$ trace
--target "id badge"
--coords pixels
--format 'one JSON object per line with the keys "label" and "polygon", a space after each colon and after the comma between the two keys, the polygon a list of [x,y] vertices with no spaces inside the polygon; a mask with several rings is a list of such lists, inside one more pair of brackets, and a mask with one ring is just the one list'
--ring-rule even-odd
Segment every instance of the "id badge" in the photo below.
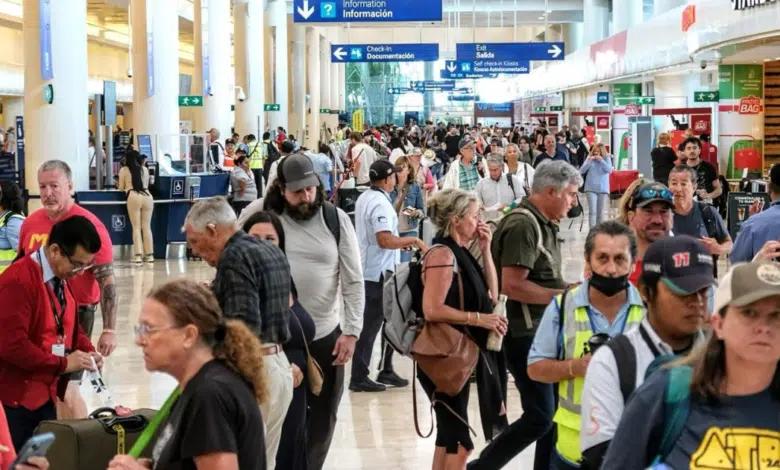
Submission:
{"label": "id badge", "polygon": [[59,357],[64,357],[65,355],[65,345],[62,343],[52,344],[52,354]]}

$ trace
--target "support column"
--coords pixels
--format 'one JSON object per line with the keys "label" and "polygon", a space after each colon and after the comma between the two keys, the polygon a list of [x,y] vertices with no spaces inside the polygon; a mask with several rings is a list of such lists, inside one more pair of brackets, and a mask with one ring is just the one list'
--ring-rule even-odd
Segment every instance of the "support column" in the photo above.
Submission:
{"label": "support column", "polygon": [[565,54],[568,55],[576,51],[582,47],[582,43],[584,31],[584,25],[581,21],[576,23],[561,24],[563,40],[565,45]]}
{"label": "support column", "polygon": [[[37,179],[37,168],[45,161],[52,158],[58,158],[68,163],[72,168],[74,189],[78,191],[89,189],[88,132],[88,102],[87,35],[86,31],[87,9],[85,0],[78,0],[66,2],[50,1],[48,16],[50,23],[49,47],[46,47],[53,78],[47,80],[42,78],[40,2],[36,0],[23,0],[24,77],[24,103],[26,187],[32,195],[39,195]],[[44,88],[50,84],[54,87],[54,100],[52,104],[44,102]],[[37,199],[37,204],[31,204],[31,211],[41,206]]]}
{"label": "support column", "polygon": [[[434,105],[434,93],[423,93],[423,114],[424,115],[420,116],[419,122],[424,124],[425,121],[431,116],[432,108]],[[424,80],[434,80],[439,77],[434,77],[434,62],[424,62]]]}
{"label": "support column", "polygon": [[3,112],[4,128],[7,129],[11,127],[16,127],[16,116],[23,116],[24,106],[24,97],[7,97],[3,99]]}
{"label": "support column", "polygon": [[338,73],[339,83],[339,109],[346,111],[346,64],[339,64],[338,67],[339,75]]}
{"label": "support column", "polygon": [[272,12],[270,17],[271,21],[271,25],[275,28],[274,51],[274,57],[275,57],[273,70],[275,97],[274,102],[280,104],[280,111],[271,113],[272,130],[275,131],[278,127],[282,127],[288,131],[289,109],[289,74],[287,4],[286,0],[276,0],[268,5]]}
{"label": "support column", "polygon": [[654,0],[654,16],[658,16],[680,6],[688,4],[688,0]]}
{"label": "support column", "polygon": [[583,39],[582,46],[586,47],[609,36],[609,0],[584,0],[584,16]]}
{"label": "support column", "polygon": [[330,83],[331,79],[330,74],[330,42],[326,36],[320,36],[320,72],[321,94],[321,107],[326,107],[330,106],[330,98],[331,90]]}
{"label": "support column", "polygon": [[136,32],[133,36],[133,62],[135,66],[133,81],[133,103],[135,135],[151,134],[156,160],[164,161],[163,156],[168,153],[174,161],[182,159],[180,152],[178,95],[179,91],[179,62],[178,43],[179,36],[177,3],[173,2],[162,2],[155,0],[132,0],[131,7],[132,22]]}
{"label": "support column", "polygon": [[194,87],[203,97],[203,107],[198,114],[195,127],[197,132],[205,132],[212,128],[218,128],[222,142],[231,135],[231,113],[230,108],[234,101],[235,92],[230,80],[231,58],[231,32],[228,26],[230,22],[230,3],[224,0],[194,0],[195,73],[193,77]]}
{"label": "support column", "polygon": [[249,134],[253,134],[260,140],[265,128],[265,115],[263,108],[265,101],[265,72],[263,67],[266,62],[264,51],[264,0],[237,0],[234,9],[234,23],[235,31],[234,36],[236,85],[243,89],[245,96],[245,100],[236,102],[235,115],[235,130],[242,137]]}
{"label": "support column", "polygon": [[306,31],[308,50],[308,88],[310,97],[309,108],[312,111],[308,114],[307,123],[309,131],[305,141],[308,148],[313,149],[318,148],[318,143],[320,123],[320,116],[319,111],[321,104],[321,97],[320,93],[321,87],[320,72],[321,74],[320,61],[320,36],[318,31],[314,28],[310,28]]}
{"label": "support column", "polygon": [[613,1],[612,28],[613,34],[624,31],[634,26],[643,22],[643,0],[620,0],[618,1]]}
{"label": "support column", "polygon": [[[327,51],[328,57],[330,64],[330,70],[329,74],[331,87],[330,88],[330,102],[328,107],[335,110],[341,109],[340,104],[339,72],[340,64],[332,62],[330,46]],[[337,44],[339,43],[337,35],[332,33],[331,36],[331,44]],[[335,134],[335,124],[337,124],[338,118],[334,117],[333,123],[334,122],[333,130]]]}
{"label": "support column", "polygon": [[123,103],[123,114],[124,112],[122,123],[123,130],[128,131],[134,128],[134,118],[133,103]]}
{"label": "support column", "polygon": [[294,25],[293,60],[292,72],[293,86],[292,102],[293,100],[292,119],[289,130],[292,135],[295,135],[299,142],[305,142],[306,126],[307,119],[306,94],[306,30],[305,26]]}

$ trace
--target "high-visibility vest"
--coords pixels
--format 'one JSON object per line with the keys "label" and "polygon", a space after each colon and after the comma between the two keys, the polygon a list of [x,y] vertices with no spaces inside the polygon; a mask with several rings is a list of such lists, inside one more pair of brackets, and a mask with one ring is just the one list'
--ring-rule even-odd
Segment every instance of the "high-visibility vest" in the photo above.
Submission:
{"label": "high-visibility vest", "polygon": [[255,141],[248,143],[248,155],[250,159],[250,169],[263,169],[263,160],[264,158],[262,149],[260,141],[255,140]]}
{"label": "high-visibility vest", "polygon": [[[17,255],[17,251],[14,249],[5,249],[0,251],[0,274],[13,262]],[[8,219],[12,218],[25,219],[22,215],[17,214],[13,214],[5,218],[5,216],[0,219],[0,230],[6,225]]]}
{"label": "high-visibility vest", "polygon": [[[580,444],[581,416],[581,402],[584,383],[584,378],[578,378],[561,381],[558,385],[559,389],[559,396],[558,407],[553,420],[557,425],[557,437],[556,448],[561,457],[573,464],[579,463],[582,458]],[[560,313],[560,319],[563,323],[562,329],[563,341],[563,352],[562,356],[564,360],[576,359],[583,356],[587,342],[595,333],[592,328],[587,306],[575,307],[573,302],[566,302],[565,311]],[[629,327],[641,323],[646,313],[644,306],[632,305],[629,309],[626,320],[624,330]],[[568,299],[573,297],[581,287],[576,287],[567,294]],[[556,299],[557,305],[561,305],[561,294]]]}

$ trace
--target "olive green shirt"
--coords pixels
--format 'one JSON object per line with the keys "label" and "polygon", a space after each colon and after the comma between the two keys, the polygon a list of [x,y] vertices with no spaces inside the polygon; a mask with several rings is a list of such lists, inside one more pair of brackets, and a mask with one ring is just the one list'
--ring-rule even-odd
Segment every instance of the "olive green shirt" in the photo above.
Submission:
{"label": "olive green shirt", "polygon": [[[561,289],[565,287],[561,271],[562,262],[558,237],[559,228],[557,224],[547,218],[525,197],[513,211],[502,219],[494,235],[491,250],[498,274],[499,286],[502,281],[502,268],[514,266],[526,268],[530,271],[527,279],[543,287],[553,289]],[[540,322],[547,304],[524,304],[510,299],[507,303],[507,312],[510,332],[513,337],[533,336]],[[534,222],[534,218],[538,224],[538,229]],[[541,232],[541,244],[538,238]]]}

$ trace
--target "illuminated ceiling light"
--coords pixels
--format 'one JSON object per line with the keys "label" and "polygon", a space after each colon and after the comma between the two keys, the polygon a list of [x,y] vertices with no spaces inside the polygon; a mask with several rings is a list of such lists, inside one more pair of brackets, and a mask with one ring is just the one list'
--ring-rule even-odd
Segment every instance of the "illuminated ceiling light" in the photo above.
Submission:
{"label": "illuminated ceiling light", "polygon": [[552,10],[551,9],[547,9],[546,12],[546,14],[551,14],[552,12]]}
{"label": "illuminated ceiling light", "polygon": [[543,15],[538,18],[540,20],[544,20],[545,18],[545,16]]}

